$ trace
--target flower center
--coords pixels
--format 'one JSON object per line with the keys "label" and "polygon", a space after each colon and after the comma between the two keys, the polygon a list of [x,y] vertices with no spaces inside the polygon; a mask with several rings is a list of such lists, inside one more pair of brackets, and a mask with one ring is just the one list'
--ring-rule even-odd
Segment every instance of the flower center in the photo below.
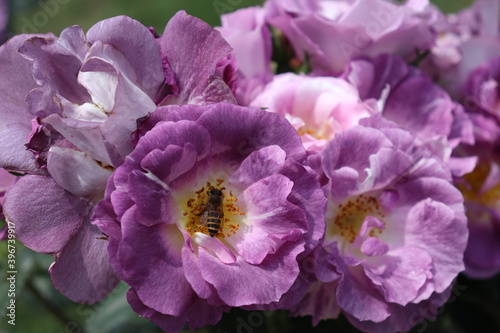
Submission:
{"label": "flower center", "polygon": [[380,206],[378,200],[374,197],[361,194],[339,204],[332,203],[327,212],[327,237],[337,237],[339,236],[350,243],[353,243],[360,231],[360,229],[364,221],[367,216],[372,216],[378,219],[383,223],[384,227],[376,227],[371,229],[368,234],[369,236],[374,237],[379,236],[383,231],[385,227],[385,223],[382,219],[386,216],[385,215]]}
{"label": "flower center", "polygon": [[233,192],[222,185],[224,181],[223,179],[216,179],[215,185],[207,180],[206,185],[199,188],[181,204],[183,211],[185,230],[192,236],[195,232],[200,232],[214,237],[221,238],[229,237],[237,232],[239,228],[239,219],[246,214],[235,204],[238,200],[233,194]]}
{"label": "flower center", "polygon": [[286,113],[285,117],[291,124],[296,130],[301,137],[307,135],[317,140],[330,140],[334,137],[335,131],[331,128],[331,124],[328,120],[322,121],[319,125],[314,123],[313,121],[309,121],[300,117]]}
{"label": "flower center", "polygon": [[321,128],[317,129],[312,129],[308,126],[304,126],[300,127],[297,131],[300,136],[306,135],[306,134],[311,136],[318,140],[329,140],[333,138],[333,136],[332,135],[328,135],[328,127],[327,129],[325,124]]}
{"label": "flower center", "polygon": [[465,200],[473,202],[492,208],[500,208],[500,182],[490,185],[486,188],[484,188],[485,183],[491,171],[491,168],[490,164],[484,161],[480,161],[474,170],[470,173],[463,176],[465,183],[460,183],[456,185],[462,193]]}

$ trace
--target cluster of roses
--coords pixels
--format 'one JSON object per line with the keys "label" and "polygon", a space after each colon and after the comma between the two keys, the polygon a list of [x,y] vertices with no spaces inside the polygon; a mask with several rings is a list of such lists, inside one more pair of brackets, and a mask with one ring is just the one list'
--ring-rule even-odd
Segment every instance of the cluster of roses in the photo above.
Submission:
{"label": "cluster of roses", "polygon": [[19,177],[5,173],[7,192],[3,205],[6,220],[15,223],[17,238],[32,250],[56,257],[49,270],[54,287],[74,302],[93,303],[102,299],[123,279],[130,287],[127,298],[133,310],[170,332],[217,323],[231,307],[258,310],[289,309],[292,315],[312,315],[314,323],[344,314],[353,325],[366,332],[391,332],[408,330],[422,319],[432,318],[449,297],[456,275],[463,271],[471,277],[488,277],[500,271],[500,106],[497,86],[500,76],[499,1],[479,1],[459,14],[445,15],[425,0],[410,1],[400,5],[384,0],[318,0],[312,1],[268,0],[262,8],[248,8],[222,16],[222,27],[216,29],[181,11],[170,20],[161,36],[128,17],[116,17],[97,23],[85,35],[78,26],[66,28],[58,38],[51,34],[14,36],[0,48],[0,166]]}

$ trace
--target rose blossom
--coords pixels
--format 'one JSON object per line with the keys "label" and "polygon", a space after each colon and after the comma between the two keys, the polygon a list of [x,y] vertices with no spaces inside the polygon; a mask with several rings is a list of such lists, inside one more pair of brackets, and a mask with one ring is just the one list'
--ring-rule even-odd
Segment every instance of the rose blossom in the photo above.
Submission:
{"label": "rose blossom", "polygon": [[489,278],[500,272],[500,157],[500,151],[494,145],[482,143],[471,147],[464,148],[469,154],[479,156],[479,161],[476,167],[471,173],[464,175],[463,179],[457,181],[456,185],[464,195],[466,211],[470,235],[465,254],[465,275],[474,278]]}
{"label": "rose blossom", "polygon": [[500,82],[500,57],[494,57],[478,66],[471,71],[463,87],[463,91],[467,97],[463,100],[463,104],[474,125],[474,134],[477,142],[493,144],[500,142],[500,96],[498,90],[498,86]]}
{"label": "rose blossom", "polygon": [[[323,235],[325,199],[315,172],[302,165],[307,157],[297,133],[283,117],[273,113],[226,104],[216,104],[209,107],[181,106],[164,107],[153,113],[140,132],[141,136],[135,149],[109,180],[105,200],[99,203],[93,220],[109,238],[109,251],[111,263],[121,278],[129,284],[128,300],[134,310],[169,332],[178,332],[186,323],[192,329],[216,323],[229,307],[249,307],[256,308],[278,302],[288,292],[299,276],[299,260],[311,252]],[[207,223],[202,221],[206,215],[212,219]]]}
{"label": "rose blossom", "polygon": [[464,195],[470,231],[470,238],[465,256],[466,274],[474,278],[487,278],[497,274],[500,270],[500,208],[500,199],[499,155],[498,146],[500,142],[500,112],[498,90],[498,85],[500,81],[500,57],[495,57],[474,69],[470,74],[464,86],[464,90],[467,96],[464,106],[473,123],[476,142],[474,146],[466,145],[460,146],[457,155],[474,157],[478,158],[479,162],[474,170],[455,182]]}
{"label": "rose blossom", "polygon": [[403,4],[397,4],[391,1],[377,0],[361,0],[355,1],[349,0],[337,1],[321,0],[307,1],[271,0],[266,3],[267,17],[268,22],[282,31],[294,48],[298,57],[302,60],[308,55],[314,70],[336,74],[342,72],[346,63],[352,58],[362,55],[374,57],[381,54],[388,53],[411,59],[416,57],[416,51],[424,52],[433,45],[435,37],[430,25],[435,20],[435,13],[429,9],[429,1],[410,1]]}
{"label": "rose blossom", "polygon": [[[53,285],[65,296],[76,302],[93,303],[103,298],[119,282],[108,262],[105,243],[99,230],[88,222],[94,206],[102,198],[107,178],[133,148],[130,136],[137,120],[157,108],[153,99],[163,83],[163,73],[159,47],[148,29],[132,19],[123,16],[102,21],[92,27],[86,35],[76,26],[65,29],[59,38],[51,35],[40,36],[24,35],[17,36],[1,47],[2,58],[9,61],[2,63],[2,72],[12,73],[16,79],[0,87],[5,94],[0,110],[5,127],[0,132],[3,144],[0,151],[0,162],[6,169],[26,173],[10,190],[5,199],[5,216],[16,225],[16,237],[28,247],[35,251],[52,255],[57,258],[50,268]],[[123,30],[130,32],[127,38],[120,37]]]}
{"label": "rose blossom", "polygon": [[287,73],[277,75],[250,104],[251,106],[264,108],[268,111],[279,113],[287,118],[301,136],[305,148],[312,151],[321,151],[326,143],[338,133],[357,124],[361,118],[367,117],[375,111],[367,104],[362,103],[356,87],[345,80],[331,77],[312,77]]}
{"label": "rose blossom", "polygon": [[[65,29],[59,38],[52,35],[35,36],[23,35],[15,37],[0,48],[2,60],[1,70],[9,79],[0,83],[3,98],[0,105],[2,124],[0,131],[0,167],[28,174],[15,184],[5,199],[5,213],[8,220],[16,223],[18,239],[34,251],[54,255],[57,259],[50,268],[53,285],[72,301],[91,303],[100,300],[119,282],[108,261],[106,237],[96,227],[89,223],[95,204],[102,199],[108,178],[134,148],[131,133],[137,129],[138,122],[157,108],[155,101],[166,103],[190,103],[207,104],[234,99],[230,90],[221,79],[213,77],[217,62],[230,51],[230,47],[216,31],[200,20],[180,12],[170,20],[162,37],[157,41],[151,31],[136,21],[124,16],[108,19],[93,26],[85,36],[78,26]],[[184,60],[201,55],[206,62],[199,61],[187,66]]]}
{"label": "rose blossom", "polygon": [[436,44],[432,49],[430,55],[422,62],[422,68],[446,89],[453,98],[460,101],[467,97],[464,86],[472,70],[500,53],[499,27],[500,21],[500,2],[496,0],[477,0],[469,7],[456,14],[451,14],[441,17],[432,27],[438,34]]}
{"label": "rose blossom", "polygon": [[450,183],[451,174],[429,151],[418,145],[411,134],[379,116],[361,120],[361,125],[338,134],[326,147],[321,154],[324,171],[330,182],[325,188],[328,193],[326,220],[327,225],[323,253],[318,253],[316,275],[319,281],[312,285],[308,295],[297,307],[295,313],[300,315],[312,314],[314,322],[327,318],[335,318],[341,310],[353,325],[367,332],[392,332],[408,330],[420,320],[434,317],[438,308],[446,301],[452,284],[458,273],[463,270],[463,257],[468,235],[461,193]]}
{"label": "rose blossom", "polygon": [[462,143],[472,144],[474,140],[472,123],[462,106],[451,99],[447,92],[437,85],[423,72],[407,64],[398,57],[390,55],[382,55],[372,59],[366,58],[355,59],[350,62],[342,76],[358,88],[361,100],[377,100],[378,109],[385,118],[395,122],[400,126],[409,131],[446,163],[451,168],[454,175],[459,176],[471,171],[474,167],[476,158],[457,158],[452,155],[452,150]]}
{"label": "rose blossom", "polygon": [[265,85],[272,79],[271,60],[272,43],[271,34],[265,20],[265,9],[257,7],[251,7],[238,10],[229,14],[222,15],[221,20],[222,26],[217,28],[233,49],[234,56],[238,70],[236,87],[234,89],[239,105],[248,105],[252,98],[262,90]]}

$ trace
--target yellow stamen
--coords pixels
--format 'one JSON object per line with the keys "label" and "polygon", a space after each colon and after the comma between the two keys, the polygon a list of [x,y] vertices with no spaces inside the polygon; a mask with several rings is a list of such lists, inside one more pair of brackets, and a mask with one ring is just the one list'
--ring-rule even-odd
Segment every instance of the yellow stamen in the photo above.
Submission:
{"label": "yellow stamen", "polygon": [[[226,186],[220,186],[224,184],[224,179],[216,179],[215,186],[208,180],[205,185],[195,191],[193,196],[190,196],[180,201],[181,206],[184,211],[182,215],[184,219],[185,230],[191,235],[197,232],[201,232],[208,235],[210,234],[207,225],[202,225],[202,215],[209,208],[216,211],[222,211],[224,217],[220,219],[220,229],[214,237],[221,238],[229,237],[236,233],[239,228],[239,223],[240,219],[236,216],[244,216],[245,212],[235,205],[237,199],[231,190],[227,191]],[[209,192],[214,189],[219,189],[222,193],[222,203],[217,207],[209,206],[209,201],[210,197]]]}
{"label": "yellow stamen", "polygon": [[464,183],[457,184],[458,189],[461,191],[466,201],[474,202],[491,208],[500,208],[500,182],[486,189],[484,188],[484,184],[491,171],[491,167],[489,163],[485,161],[480,161],[472,172],[463,176]]}
{"label": "yellow stamen", "polygon": [[369,235],[372,237],[376,237],[380,235],[385,228],[385,222],[382,220],[385,216],[376,197],[366,196],[362,194],[361,195],[339,204],[335,208],[333,206],[331,215],[332,221],[328,221],[327,228],[327,236],[329,237],[340,236],[350,243],[353,243],[359,233],[362,224],[367,216],[372,216],[378,219],[384,223],[384,227],[380,228],[374,228],[369,231]]}

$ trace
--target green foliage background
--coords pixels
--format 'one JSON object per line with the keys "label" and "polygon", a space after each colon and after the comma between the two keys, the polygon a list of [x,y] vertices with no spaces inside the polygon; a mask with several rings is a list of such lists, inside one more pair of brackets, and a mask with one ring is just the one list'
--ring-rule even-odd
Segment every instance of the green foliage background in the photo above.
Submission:
{"label": "green foliage background", "polygon": [[[154,26],[158,32],[162,32],[167,21],[178,10],[184,9],[191,15],[197,16],[212,25],[219,25],[219,14],[242,8],[262,4],[264,0],[130,0],[12,0],[12,29],[13,33],[52,32],[57,34],[66,27],[73,25],[80,25],[86,30],[98,21],[107,18],[118,15],[127,15],[138,20],[147,26]],[[465,7],[470,4],[472,0],[435,0],[434,3],[447,12],[453,12]],[[41,13],[45,13],[46,20]]]}
{"label": "green foliage background", "polygon": [[[126,284],[120,284],[111,295],[99,304],[90,306],[71,303],[52,287],[47,270],[53,260],[50,256],[34,253],[17,242],[17,271],[16,326],[7,325],[5,311],[9,300],[6,296],[8,287],[5,279],[7,251],[7,242],[0,242],[0,333],[145,333],[162,332],[147,320],[138,317],[129,307],[125,300]],[[243,7],[261,4],[261,0],[90,0],[11,0],[11,30],[13,34],[41,32],[53,32],[58,35],[64,27],[77,24],[86,30],[98,21],[109,17],[123,14],[133,17],[147,26],[152,26],[161,33],[167,21],[177,11],[183,9],[190,14],[201,18],[212,25],[219,25],[219,15]],[[439,314],[437,321],[420,323],[411,332],[467,333],[471,332],[500,333],[500,277],[482,281],[471,281],[460,275],[451,299]],[[215,327],[209,327],[196,331],[200,333],[226,333],[240,332],[251,333],[340,332],[345,333],[358,332],[342,317],[337,320],[324,321],[312,329],[310,318],[289,318],[287,311],[277,311],[270,313],[250,312],[234,309]],[[470,4],[472,0],[437,0],[433,2],[447,12],[454,12]]]}

